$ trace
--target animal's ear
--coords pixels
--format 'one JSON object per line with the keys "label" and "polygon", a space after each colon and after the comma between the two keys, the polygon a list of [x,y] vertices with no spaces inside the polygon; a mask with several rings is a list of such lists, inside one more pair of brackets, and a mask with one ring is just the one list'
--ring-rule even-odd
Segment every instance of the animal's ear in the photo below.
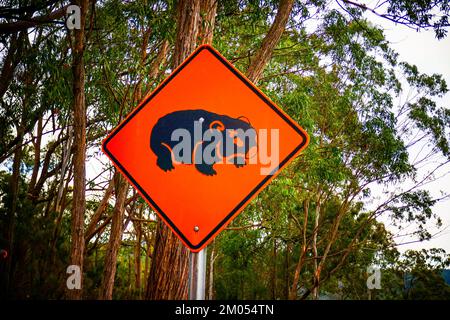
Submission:
{"label": "animal's ear", "polygon": [[239,116],[237,119],[241,120],[249,124],[250,125],[251,125],[250,121],[247,117],[243,116]]}
{"label": "animal's ear", "polygon": [[210,129],[216,129],[222,131],[226,130],[224,125],[221,121],[217,120],[214,121],[212,121],[209,126]]}

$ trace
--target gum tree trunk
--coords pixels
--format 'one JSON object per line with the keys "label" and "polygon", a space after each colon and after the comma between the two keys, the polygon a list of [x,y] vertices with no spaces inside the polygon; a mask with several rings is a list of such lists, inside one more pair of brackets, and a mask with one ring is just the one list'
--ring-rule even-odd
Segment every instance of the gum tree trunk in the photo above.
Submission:
{"label": "gum tree trunk", "polygon": [[[187,299],[188,291],[188,263],[189,251],[183,246],[181,242],[163,222],[159,220],[157,228],[157,232],[151,266],[146,293],[146,298],[159,300],[166,299]],[[181,64],[186,57],[196,48],[200,15],[200,0],[182,0],[178,2],[177,13],[177,31],[173,64],[176,67]]]}
{"label": "gum tree trunk", "polygon": [[99,299],[104,300],[111,300],[112,298],[117,261],[117,256],[121,242],[123,231],[125,204],[126,197],[129,185],[125,180],[121,174],[117,173],[116,172],[114,184],[116,187],[116,199],[113,212],[110,236],[108,244],[104,270],[102,286],[100,290],[100,294]]}
{"label": "gum tree trunk", "polygon": [[212,44],[213,37],[214,33],[214,29],[215,19],[217,8],[218,0],[202,0],[201,2],[200,15],[205,18],[200,19],[199,28],[199,37],[201,44]]}
{"label": "gum tree trunk", "polygon": [[85,75],[83,54],[85,49],[84,36],[85,23],[88,6],[88,0],[81,0],[74,3],[80,7],[80,13],[81,29],[74,29],[75,41],[73,51],[73,61],[72,65],[73,79],[73,88],[74,102],[73,106],[74,114],[74,156],[73,165],[74,177],[72,211],[71,216],[72,220],[71,225],[71,246],[70,265],[75,265],[80,268],[81,282],[81,289],[67,289],[66,296],[69,299],[82,299],[82,283],[84,247],[84,220],[86,203],[85,200],[85,181],[86,125],[85,86]]}
{"label": "gum tree trunk", "polygon": [[294,0],[281,0],[278,9],[277,14],[273,23],[271,27],[265,37],[260,48],[257,52],[255,56],[252,60],[250,65],[247,71],[247,76],[251,81],[256,83],[260,78],[265,67],[270,60],[274,49],[278,43],[284,31],[293,6]]}

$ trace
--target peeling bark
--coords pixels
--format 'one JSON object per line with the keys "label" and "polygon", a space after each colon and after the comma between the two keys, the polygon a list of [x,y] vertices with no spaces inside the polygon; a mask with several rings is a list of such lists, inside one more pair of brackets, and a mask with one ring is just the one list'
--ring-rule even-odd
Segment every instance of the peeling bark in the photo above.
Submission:
{"label": "peeling bark", "polygon": [[274,50],[280,39],[284,31],[293,6],[294,0],[281,0],[279,5],[277,14],[273,23],[271,27],[265,37],[260,48],[252,60],[250,65],[247,71],[247,76],[251,81],[256,83],[260,78],[264,69],[271,58]]}
{"label": "peeling bark", "polygon": [[[152,260],[151,268],[146,291],[146,298],[159,300],[164,299],[187,299],[188,291],[188,261],[189,253],[182,243],[162,221],[159,221]],[[197,44],[198,28],[200,16],[200,0],[182,0],[178,2],[177,13],[177,33],[173,63],[175,68],[181,64],[188,55],[196,48]]]}
{"label": "peeling bark", "polygon": [[124,223],[125,202],[129,184],[121,174],[116,174],[114,186],[116,186],[116,200],[112,218],[111,231],[106,254],[105,263],[102,286],[101,285],[99,299],[104,300],[111,300],[113,291],[117,262],[117,257],[123,233]]}
{"label": "peeling bark", "polygon": [[96,227],[98,223],[108,204],[108,202],[114,190],[114,180],[113,178],[110,182],[100,203],[91,219],[91,220],[86,230],[85,240],[86,244],[95,236]]}
{"label": "peeling bark", "polygon": [[211,45],[212,44],[214,29],[215,19],[217,8],[218,0],[202,0],[201,3],[200,13],[201,17],[199,27],[199,36],[198,36],[200,44],[207,44]]}
{"label": "peeling bark", "polygon": [[[83,56],[85,47],[84,34],[86,16],[88,8],[88,0],[75,1],[80,7],[80,12],[81,28],[74,31],[75,37],[75,41],[73,51],[73,62],[72,66],[73,76],[73,86],[74,102],[73,106],[74,114],[74,145],[75,149],[73,159],[74,177],[72,213],[71,234],[71,249],[70,264],[79,266],[81,276],[83,272],[84,242],[84,220],[86,204],[85,193],[85,179],[86,137],[86,117],[85,94],[85,78],[84,61]],[[81,289],[67,290],[66,295],[67,299],[82,299],[82,278],[81,281]]]}

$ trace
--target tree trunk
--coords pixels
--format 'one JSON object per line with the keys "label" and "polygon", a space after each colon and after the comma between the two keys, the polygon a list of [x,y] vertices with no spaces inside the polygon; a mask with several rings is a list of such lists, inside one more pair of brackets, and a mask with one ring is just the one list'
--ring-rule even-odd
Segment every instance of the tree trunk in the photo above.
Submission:
{"label": "tree trunk", "polygon": [[278,256],[277,249],[277,241],[275,237],[273,240],[273,249],[272,266],[271,289],[271,295],[272,295],[271,299],[274,300],[276,299],[277,289],[277,254]]}
{"label": "tree trunk", "polygon": [[318,299],[319,297],[320,269],[319,271],[318,261],[317,238],[319,225],[320,215],[320,207],[321,209],[320,202],[320,188],[317,192],[316,204],[315,213],[314,228],[312,244],[313,255],[314,261],[313,259],[314,271],[314,283],[315,283],[314,287],[312,291],[313,299]]}
{"label": "tree trunk", "polygon": [[260,78],[265,67],[271,58],[273,51],[278,43],[284,31],[293,6],[294,0],[281,0],[278,9],[277,14],[273,23],[271,27],[265,37],[260,48],[252,60],[250,65],[247,71],[247,76],[251,81],[256,83]]}
{"label": "tree trunk", "polygon": [[28,185],[28,195],[31,195],[37,180],[38,175],[40,166],[40,161],[42,134],[43,130],[42,123],[42,117],[40,117],[37,124],[37,131],[35,140],[33,137],[34,156],[34,160],[33,169],[29,184]]}
{"label": "tree trunk", "polygon": [[86,230],[85,242],[86,246],[87,244],[95,235],[96,228],[98,223],[108,204],[108,202],[114,190],[114,179],[115,178],[111,179],[103,197],[95,212],[92,217],[90,222]]}
{"label": "tree trunk", "polygon": [[290,275],[289,277],[290,258],[290,255],[292,248],[291,249],[292,245],[289,241],[286,245],[285,262],[285,275],[284,294],[284,298],[285,300],[289,299]]}
{"label": "tree trunk", "polygon": [[[152,243],[146,236],[146,253],[145,257],[144,274],[144,279],[146,280],[148,279],[150,262],[150,250]],[[144,289],[143,287],[144,293],[147,291],[147,286],[148,282],[145,282]]]}
{"label": "tree trunk", "polygon": [[72,130],[73,130],[72,126],[68,126],[67,130],[68,132],[68,138],[66,142],[63,147],[62,154],[62,164],[60,178],[60,182],[58,188],[57,197],[56,199],[55,210],[57,214],[61,213],[61,205],[64,187],[64,180],[67,168],[69,164],[71,154],[72,140]]}
{"label": "tree trunk", "polygon": [[161,65],[165,63],[166,61],[167,56],[167,52],[169,48],[169,41],[164,39],[159,49],[157,56],[156,56],[154,61],[152,67],[149,72],[149,78],[152,79],[156,78],[160,70]]}
{"label": "tree trunk", "polygon": [[[62,220],[64,211],[67,204],[66,198],[69,187],[69,181],[70,183],[73,168],[69,168],[68,174],[65,180],[65,184],[62,199],[60,211],[57,215],[55,221],[55,223],[53,231],[53,235],[50,244],[51,242],[50,249],[50,257],[49,262],[51,266],[53,266],[55,262],[56,248],[56,244],[60,233]],[[55,208],[56,206],[56,200],[55,202]]]}
{"label": "tree trunk", "polygon": [[[136,241],[134,254],[135,256],[135,288],[138,293],[138,296],[140,300],[141,298],[141,250],[142,234],[141,221],[139,220],[140,221],[135,221],[134,226],[136,233]],[[138,214],[138,219],[142,219],[143,205],[142,203],[139,207]]]}
{"label": "tree trunk", "polygon": [[[70,265],[77,265],[80,269],[80,274],[82,277],[83,271],[84,241],[84,219],[86,202],[85,201],[85,179],[86,127],[85,84],[85,75],[83,53],[84,55],[84,32],[87,9],[88,9],[88,0],[81,0],[74,3],[80,6],[80,13],[81,29],[74,29],[75,41],[73,51],[73,63],[72,67],[73,75],[74,115],[74,144],[75,148],[74,153],[74,180],[72,210],[71,235],[71,246]],[[81,281],[81,289],[67,289],[66,296],[69,299],[82,299],[82,278]]]}
{"label": "tree trunk", "polygon": [[300,254],[299,258],[294,274],[292,286],[289,295],[289,300],[293,300],[297,298],[298,286],[300,275],[301,270],[303,267],[304,261],[308,247],[306,237],[307,224],[309,213],[309,199],[307,198],[303,203],[304,218],[303,225],[303,241],[302,250]]}
{"label": "tree trunk", "polygon": [[116,200],[112,220],[110,236],[106,255],[102,286],[100,290],[100,294],[99,299],[106,300],[111,300],[112,298],[117,261],[117,256],[122,237],[124,221],[125,203],[127,193],[129,185],[121,174],[117,173],[116,172],[114,185],[116,186]]}
{"label": "tree trunk", "polygon": [[187,299],[188,291],[188,250],[182,245],[180,241],[170,229],[160,220],[157,227],[154,252],[153,253],[149,279],[147,287],[146,298],[156,300],[166,300]]}
{"label": "tree trunk", "polygon": [[[314,290],[319,287],[321,279],[320,278],[323,267],[324,266],[330,250],[336,239],[341,220],[344,214],[348,208],[348,202],[346,199],[339,209],[332,227],[331,233],[327,244],[324,249],[319,261],[320,261],[317,266],[314,273],[314,280],[313,285],[310,291],[314,293]],[[307,296],[307,292],[304,296],[305,297]]]}
{"label": "tree trunk", "polygon": [[218,0],[201,0],[200,14],[203,19],[200,19],[199,32],[199,40],[201,44],[212,44],[214,29],[215,19],[217,8]]}
{"label": "tree trunk", "polygon": [[[7,249],[8,255],[4,264],[4,270],[1,270],[2,283],[1,294],[5,299],[10,297],[10,293],[12,280],[14,251],[14,238],[16,219],[20,177],[20,165],[22,157],[22,147],[18,147],[15,151],[13,160],[12,173],[9,183],[9,189],[10,195],[8,200],[7,213],[7,221],[6,234],[5,238],[7,242]],[[22,144],[23,138],[23,130],[19,127],[18,129],[19,143]]]}
{"label": "tree trunk", "polygon": [[[187,299],[188,291],[188,261],[189,253],[178,238],[173,233],[162,221],[158,221],[157,232],[150,273],[147,286],[146,295],[146,299]],[[200,16],[200,0],[180,0],[177,9],[177,31],[173,64],[176,67],[181,64],[186,57],[195,49],[198,32],[198,27]]]}
{"label": "tree trunk", "polygon": [[179,0],[177,8],[177,30],[175,46],[174,59],[173,63],[175,67],[179,66],[196,47],[197,46],[198,26],[200,19],[200,0]]}

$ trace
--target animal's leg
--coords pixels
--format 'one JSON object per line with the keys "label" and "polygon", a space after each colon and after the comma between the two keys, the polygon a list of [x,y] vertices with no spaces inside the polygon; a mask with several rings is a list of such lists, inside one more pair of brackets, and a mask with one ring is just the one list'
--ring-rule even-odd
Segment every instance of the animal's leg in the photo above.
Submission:
{"label": "animal's leg", "polygon": [[172,161],[172,154],[169,146],[166,145],[162,143],[157,152],[158,157],[157,162],[157,164],[162,170],[167,171],[174,169],[174,167]]}
{"label": "animal's leg", "polygon": [[245,157],[241,156],[236,156],[233,160],[234,165],[238,168],[242,167],[246,165]]}
{"label": "animal's leg", "polygon": [[[205,162],[205,160],[203,156],[203,154],[200,154],[200,150],[196,147],[194,148],[193,161],[194,159],[196,169],[203,174],[210,176],[216,175],[217,172],[213,169],[214,162],[209,164],[210,163]],[[203,141],[201,152],[203,152],[204,148],[207,143]],[[215,153],[211,156],[215,157]]]}
{"label": "animal's leg", "polygon": [[195,166],[198,171],[206,175],[211,176],[216,175],[217,173],[214,169],[212,163],[211,165],[204,163],[198,163],[200,164],[196,164]]}

